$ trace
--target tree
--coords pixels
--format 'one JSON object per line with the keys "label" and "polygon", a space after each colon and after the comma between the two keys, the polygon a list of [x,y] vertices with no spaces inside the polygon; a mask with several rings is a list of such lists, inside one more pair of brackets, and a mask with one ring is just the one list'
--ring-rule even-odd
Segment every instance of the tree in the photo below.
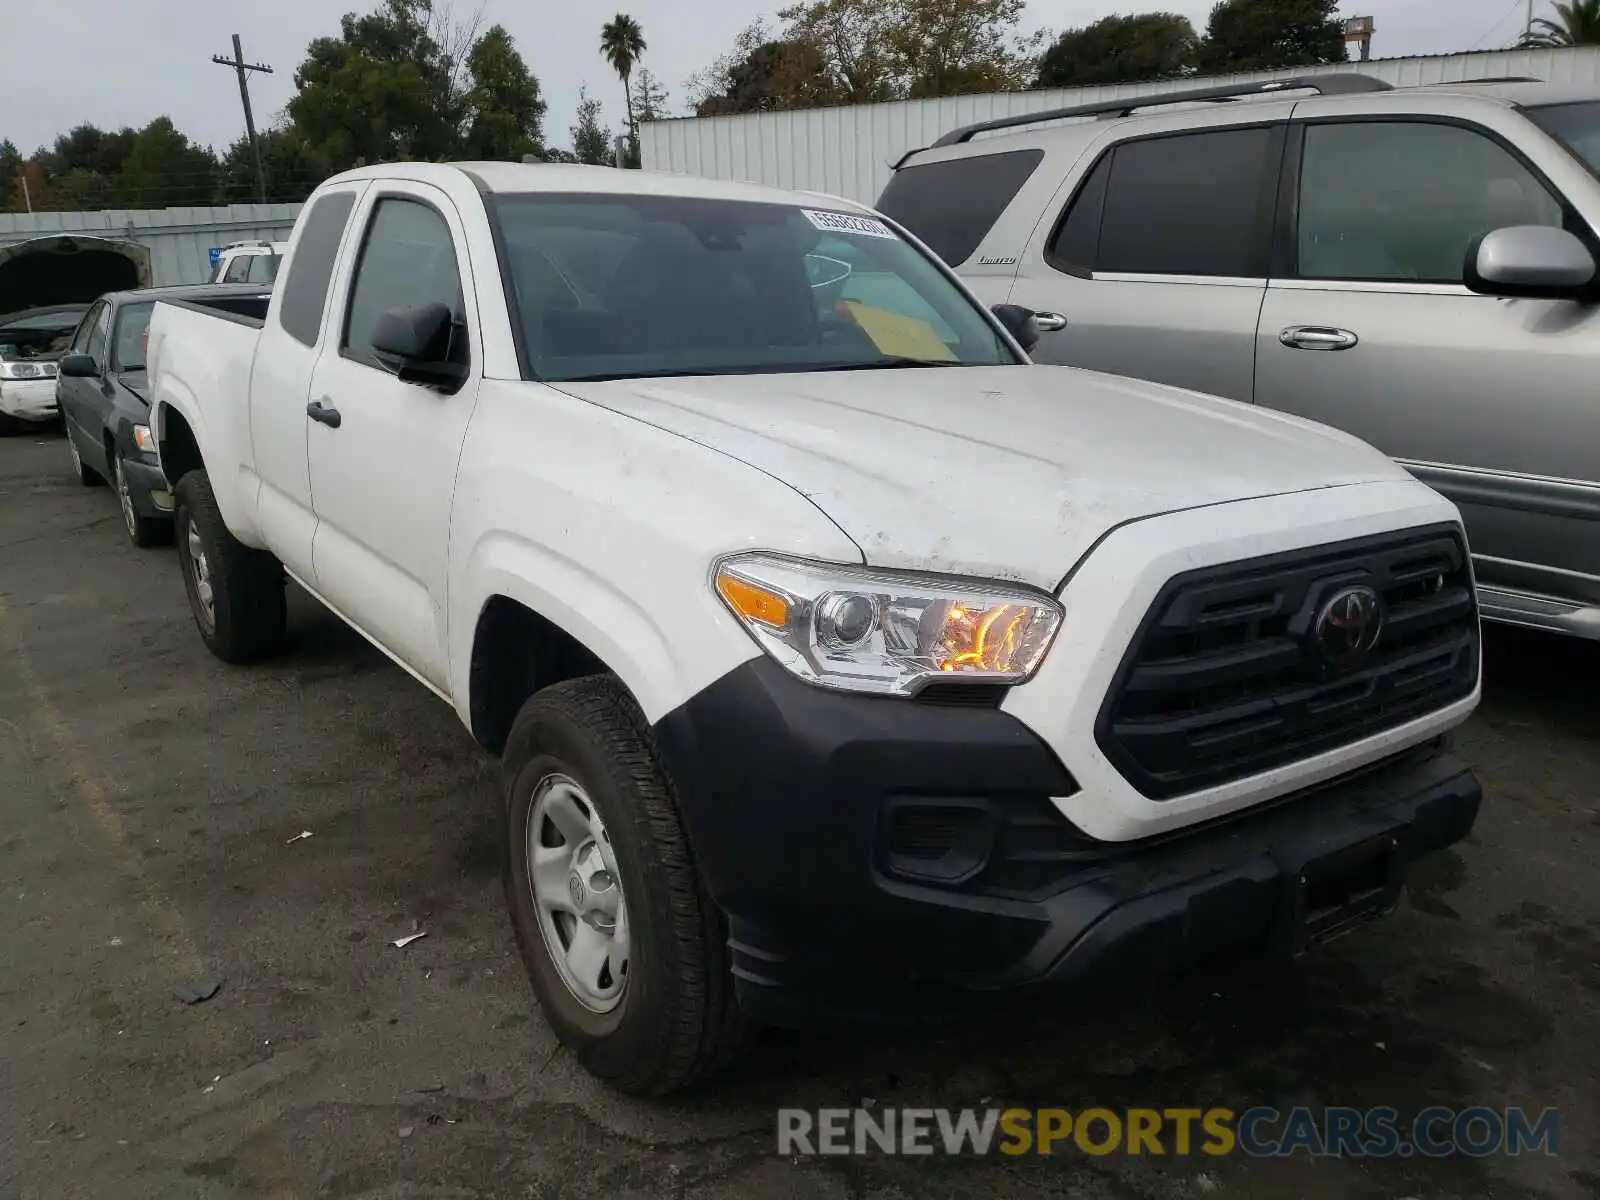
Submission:
{"label": "tree", "polygon": [[1570,2],[1559,2],[1554,5],[1558,20],[1536,19],[1518,42],[1518,46],[1531,48],[1571,46],[1600,45],[1600,0],[1570,0]]}
{"label": "tree", "polygon": [[1153,13],[1108,16],[1088,26],[1064,31],[1044,53],[1039,63],[1036,86],[1041,88],[1086,86],[1174,79],[1190,74],[1195,68],[1200,40],[1188,19],[1175,13]]}
{"label": "tree", "polygon": [[633,68],[647,48],[639,23],[629,15],[619,13],[603,27],[601,35],[601,52],[616,72],[624,85],[627,127],[630,144],[636,146],[637,129],[635,120],[630,78]]}
{"label": "tree", "polygon": [[632,89],[632,109],[635,120],[640,123],[664,119],[669,116],[669,93],[648,69],[641,69]]}
{"label": "tree", "polygon": [[785,22],[783,40],[804,45],[817,55],[838,103],[862,103],[895,99],[904,93],[894,78],[888,43],[896,5],[875,0],[815,0],[781,10],[778,17]]}
{"label": "tree", "polygon": [[1025,6],[1024,0],[900,0],[891,10],[893,17],[886,34],[892,72],[900,80],[905,94],[912,98],[947,96],[1025,88],[1033,77],[1032,54],[1039,41],[1019,42],[1015,31]]}
{"label": "tree", "polygon": [[514,41],[504,28],[495,24],[473,44],[466,59],[470,84],[466,97],[467,119],[463,150],[467,158],[519,160],[524,153],[543,153],[543,120],[547,107],[538,83],[515,48]]}
{"label": "tree", "polygon": [[838,102],[819,52],[812,42],[782,40],[773,37],[759,20],[741,32],[731,50],[702,72],[689,79],[686,89],[697,116],[710,116],[816,107]]}
{"label": "tree", "polygon": [[601,106],[600,101],[589,98],[585,89],[580,89],[580,100],[577,111],[577,122],[570,130],[573,143],[573,153],[577,162],[592,165],[614,165],[614,155],[611,130],[600,125]]}
{"label": "tree", "polygon": [[1027,86],[1034,74],[1032,58],[1043,35],[1025,39],[1016,34],[1025,0],[805,0],[778,13],[784,24],[778,36],[769,38],[759,22],[744,31],[729,52],[691,81],[690,93],[700,115],[961,94]]}
{"label": "tree", "polygon": [[[331,173],[326,163],[309,147],[296,129],[287,127],[263,131],[258,134],[267,201],[273,203],[294,203],[304,201],[315,187]],[[253,152],[247,137],[241,137],[230,146],[220,163],[219,203],[227,204],[256,202],[259,198]]]}
{"label": "tree", "polygon": [[121,175],[114,181],[112,193],[119,207],[208,206],[215,203],[218,186],[219,165],[210,148],[195,145],[175,127],[170,118],[161,115],[134,135],[122,165]]}
{"label": "tree", "polygon": [[1335,15],[1339,0],[1222,0],[1213,7],[1198,59],[1202,73],[1213,74],[1320,65],[1344,61],[1348,58],[1342,22]]}
{"label": "tree", "polygon": [[0,211],[21,211],[24,207],[20,197],[21,181],[25,167],[24,160],[16,145],[8,139],[0,142]]}

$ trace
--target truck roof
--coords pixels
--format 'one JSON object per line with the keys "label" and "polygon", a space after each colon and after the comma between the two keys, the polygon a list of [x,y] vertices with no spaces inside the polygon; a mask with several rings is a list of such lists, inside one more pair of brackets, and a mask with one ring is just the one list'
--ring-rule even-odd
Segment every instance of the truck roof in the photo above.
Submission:
{"label": "truck roof", "polygon": [[472,161],[440,164],[408,162],[357,168],[332,177],[327,183],[363,179],[406,179],[438,185],[448,173],[466,174],[478,189],[491,194],[554,193],[681,196],[763,203],[793,204],[802,199],[824,201],[832,207],[870,211],[859,202],[821,192],[784,190],[756,184],[713,180],[689,175],[572,164],[525,164],[500,161]]}

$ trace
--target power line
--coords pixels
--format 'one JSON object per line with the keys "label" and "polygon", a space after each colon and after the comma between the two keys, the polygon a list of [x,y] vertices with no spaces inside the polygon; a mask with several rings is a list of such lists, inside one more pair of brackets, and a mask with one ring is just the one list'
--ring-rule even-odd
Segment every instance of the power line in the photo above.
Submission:
{"label": "power line", "polygon": [[1505,11],[1469,48],[1469,52],[1477,49],[1503,26],[1507,18],[1512,15],[1526,4],[1528,15],[1528,26],[1531,30],[1533,0],[1512,0],[1512,4]]}

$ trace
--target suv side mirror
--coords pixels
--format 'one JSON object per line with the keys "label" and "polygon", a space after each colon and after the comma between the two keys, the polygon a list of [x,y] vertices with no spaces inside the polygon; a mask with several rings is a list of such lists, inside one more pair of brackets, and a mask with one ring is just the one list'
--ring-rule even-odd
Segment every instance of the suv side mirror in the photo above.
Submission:
{"label": "suv side mirror", "polygon": [[1000,322],[1022,347],[1025,352],[1031,352],[1040,339],[1040,330],[1035,320],[1033,311],[1021,305],[1005,303],[992,306],[991,311]]}
{"label": "suv side mirror", "polygon": [[1463,275],[1464,284],[1473,292],[1493,296],[1576,300],[1588,294],[1595,283],[1597,266],[1592,252],[1574,235],[1566,230],[1548,226],[1511,226],[1494,230],[1477,239],[1467,252]]}
{"label": "suv side mirror", "polygon": [[100,374],[99,367],[91,355],[80,353],[70,353],[63,356],[58,362],[58,373],[62,376],[80,378],[97,378]]}
{"label": "suv side mirror", "polygon": [[419,306],[388,309],[378,317],[373,334],[373,349],[381,357],[393,360],[398,378],[404,381],[449,389],[460,386],[469,375],[465,365],[448,361],[454,318],[450,308],[441,302]]}

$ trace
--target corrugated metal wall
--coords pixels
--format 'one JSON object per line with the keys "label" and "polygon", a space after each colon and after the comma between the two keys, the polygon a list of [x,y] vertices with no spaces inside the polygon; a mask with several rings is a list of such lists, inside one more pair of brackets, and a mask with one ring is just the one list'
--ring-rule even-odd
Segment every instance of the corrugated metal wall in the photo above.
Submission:
{"label": "corrugated metal wall", "polygon": [[286,240],[301,206],[297,204],[247,204],[222,207],[186,207],[157,210],[117,210],[20,214],[0,212],[0,245],[56,233],[76,232],[126,238],[150,247],[153,281],[159,284],[204,282],[210,275],[209,250],[227,243],[253,239]]}
{"label": "corrugated metal wall", "polygon": [[[871,204],[889,180],[891,164],[909,150],[926,146],[953,127],[1000,116],[1215,84],[1262,81],[1311,73],[1301,69],[1158,83],[1007,93],[777,113],[650,122],[641,125],[641,157],[644,168],[828,192]],[[1493,52],[1352,62],[1314,71],[1356,72],[1377,77],[1398,86],[1443,83],[1485,77],[1528,76],[1556,83],[1600,84],[1600,47]]]}

